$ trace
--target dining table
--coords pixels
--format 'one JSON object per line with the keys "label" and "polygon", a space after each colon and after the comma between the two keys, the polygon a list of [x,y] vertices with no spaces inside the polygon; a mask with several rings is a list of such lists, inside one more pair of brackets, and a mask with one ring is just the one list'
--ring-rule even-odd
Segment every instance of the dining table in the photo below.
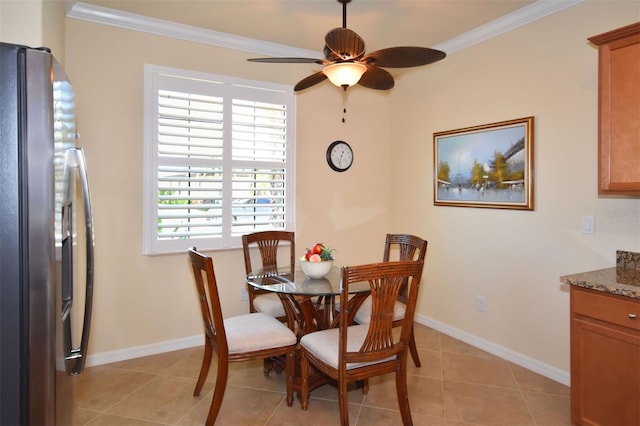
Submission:
{"label": "dining table", "polygon": [[[291,271],[287,268],[278,268],[277,272],[252,271],[246,277],[246,283],[260,290],[276,293],[283,304],[290,328],[301,338],[303,335],[314,331],[337,327],[339,320],[339,301],[341,290],[340,282],[341,274],[341,266],[332,266],[329,272],[322,278],[310,278],[299,268]],[[351,285],[349,289],[348,309],[344,310],[348,315],[347,320],[349,324],[353,324],[353,318],[357,310],[370,294],[370,287],[368,281]]]}
{"label": "dining table", "polygon": [[[329,272],[322,278],[313,278],[306,276],[300,268],[290,272],[287,268],[278,268],[278,272],[267,272],[260,270],[250,272],[246,277],[247,284],[261,290],[276,293],[279,297],[284,307],[289,328],[295,333],[299,340],[305,334],[320,330],[339,327],[340,311],[347,315],[348,324],[353,324],[355,315],[358,309],[370,294],[370,287],[368,282],[357,283],[349,286],[349,296],[346,308],[340,309],[338,301],[341,293],[341,268],[333,265]],[[328,382],[328,377],[317,371],[312,371],[309,376],[308,383],[310,391]],[[301,385],[299,356],[297,356],[296,366],[293,383],[295,391],[300,395],[300,389]],[[275,364],[282,364],[282,360],[274,359]]]}

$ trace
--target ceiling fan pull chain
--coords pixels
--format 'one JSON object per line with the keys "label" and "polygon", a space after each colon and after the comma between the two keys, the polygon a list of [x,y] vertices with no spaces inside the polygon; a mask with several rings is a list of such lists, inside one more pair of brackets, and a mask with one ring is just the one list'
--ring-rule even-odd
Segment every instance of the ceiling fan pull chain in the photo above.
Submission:
{"label": "ceiling fan pull chain", "polygon": [[347,112],[346,103],[347,93],[345,89],[343,92],[343,115],[341,120],[343,124],[344,123],[346,122],[346,118],[345,117]]}

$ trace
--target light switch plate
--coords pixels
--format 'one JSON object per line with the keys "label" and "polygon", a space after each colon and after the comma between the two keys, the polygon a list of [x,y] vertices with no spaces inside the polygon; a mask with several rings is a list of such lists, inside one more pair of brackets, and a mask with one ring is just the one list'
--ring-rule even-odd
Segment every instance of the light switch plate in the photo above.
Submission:
{"label": "light switch plate", "polygon": [[595,223],[594,216],[588,216],[586,215],[581,217],[581,233],[584,234],[594,234],[595,232]]}

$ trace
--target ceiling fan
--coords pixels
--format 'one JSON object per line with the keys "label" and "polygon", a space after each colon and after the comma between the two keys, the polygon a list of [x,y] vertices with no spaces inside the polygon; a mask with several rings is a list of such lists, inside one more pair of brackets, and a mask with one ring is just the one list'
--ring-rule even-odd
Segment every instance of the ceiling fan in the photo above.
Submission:
{"label": "ceiling fan", "polygon": [[383,67],[394,68],[405,68],[426,65],[444,59],[447,54],[442,51],[428,48],[408,46],[386,48],[366,54],[364,40],[352,30],[348,29],[346,24],[347,4],[352,0],[336,0],[342,4],[343,12],[342,27],[330,30],[325,36],[324,59],[290,57],[268,58],[249,58],[249,62],[282,63],[316,63],[325,66],[322,70],[307,77],[296,84],[293,91],[300,91],[322,82],[327,78],[335,85],[346,89],[356,83],[367,88],[379,90],[388,90],[394,87],[394,77]]}

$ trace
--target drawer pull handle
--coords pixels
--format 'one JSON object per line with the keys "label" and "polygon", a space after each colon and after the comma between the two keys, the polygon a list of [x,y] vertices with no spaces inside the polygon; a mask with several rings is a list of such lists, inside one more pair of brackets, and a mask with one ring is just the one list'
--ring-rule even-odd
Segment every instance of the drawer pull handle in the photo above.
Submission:
{"label": "drawer pull handle", "polygon": [[629,312],[628,317],[633,320],[637,318],[637,315],[632,313],[630,313]]}

